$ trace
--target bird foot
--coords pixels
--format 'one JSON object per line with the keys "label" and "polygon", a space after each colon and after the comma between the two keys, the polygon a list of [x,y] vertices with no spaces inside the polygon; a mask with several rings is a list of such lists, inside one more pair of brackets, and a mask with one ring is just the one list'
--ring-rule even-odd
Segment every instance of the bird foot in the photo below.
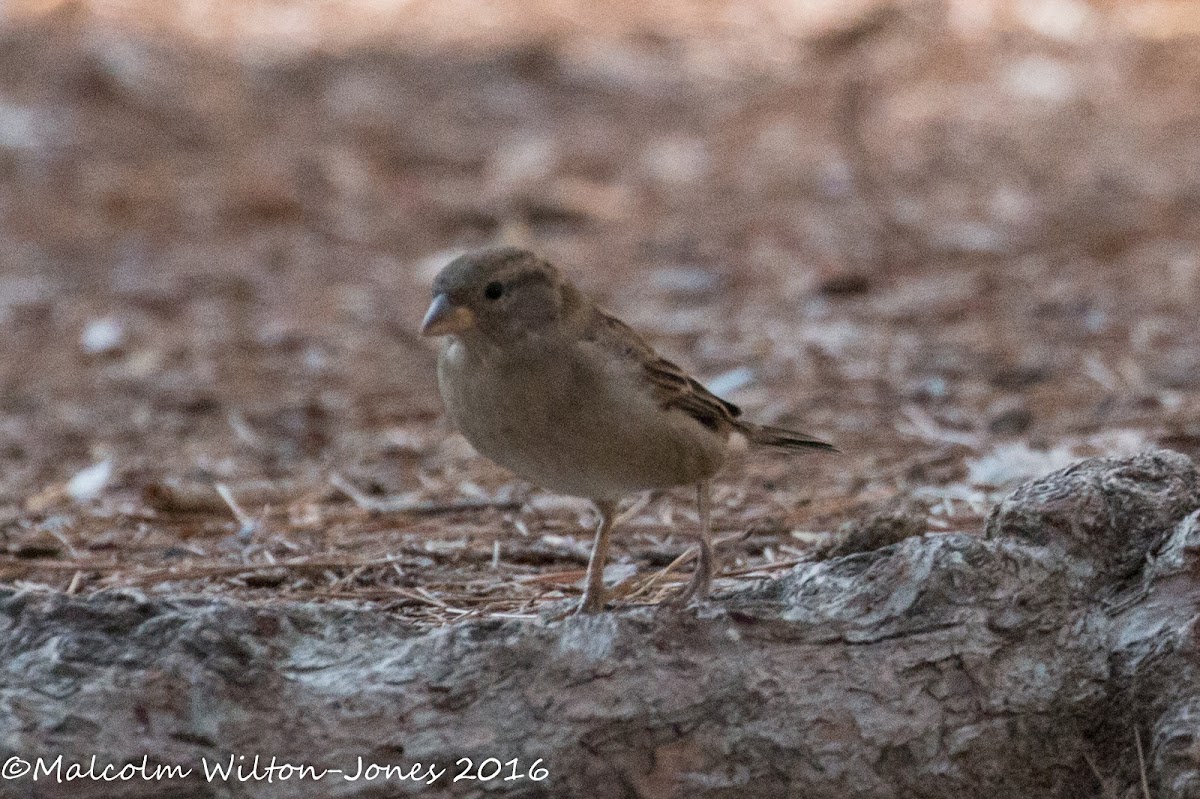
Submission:
{"label": "bird foot", "polygon": [[603,612],[606,605],[606,599],[603,592],[585,592],[583,599],[572,614],[573,615],[593,614]]}
{"label": "bird foot", "polygon": [[709,597],[711,586],[711,581],[707,576],[697,573],[681,592],[667,602],[671,607],[684,608],[698,604]]}

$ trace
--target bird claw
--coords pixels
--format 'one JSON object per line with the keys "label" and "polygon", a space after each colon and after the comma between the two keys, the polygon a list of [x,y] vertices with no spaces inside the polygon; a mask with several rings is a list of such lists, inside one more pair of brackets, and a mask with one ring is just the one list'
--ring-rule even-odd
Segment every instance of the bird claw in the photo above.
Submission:
{"label": "bird claw", "polygon": [[711,580],[702,574],[697,573],[680,593],[666,602],[672,607],[685,608],[699,604],[709,597],[711,585]]}

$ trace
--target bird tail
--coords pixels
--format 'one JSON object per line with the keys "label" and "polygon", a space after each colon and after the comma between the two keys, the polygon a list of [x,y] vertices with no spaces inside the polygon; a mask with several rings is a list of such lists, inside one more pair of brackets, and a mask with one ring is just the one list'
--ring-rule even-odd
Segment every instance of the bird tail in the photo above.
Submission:
{"label": "bird tail", "polygon": [[745,422],[741,422],[738,426],[739,431],[744,434],[752,444],[768,446],[790,450],[799,450],[812,449],[831,452],[841,452],[838,448],[833,445],[821,440],[802,433],[782,428]]}

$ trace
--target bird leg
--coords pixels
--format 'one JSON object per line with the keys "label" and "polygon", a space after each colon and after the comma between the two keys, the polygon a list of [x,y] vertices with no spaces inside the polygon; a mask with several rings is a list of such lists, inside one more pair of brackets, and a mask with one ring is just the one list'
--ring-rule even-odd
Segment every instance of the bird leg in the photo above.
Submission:
{"label": "bird leg", "polygon": [[706,480],[696,484],[697,507],[700,525],[699,555],[692,579],[675,601],[679,604],[684,604],[694,599],[707,599],[715,570],[715,558],[711,538],[711,483]]}
{"label": "bird leg", "polygon": [[597,613],[605,608],[605,595],[603,577],[609,549],[609,537],[616,514],[616,502],[609,500],[600,500],[594,502],[599,515],[599,520],[596,531],[592,550],[587,568],[584,595],[576,613]]}

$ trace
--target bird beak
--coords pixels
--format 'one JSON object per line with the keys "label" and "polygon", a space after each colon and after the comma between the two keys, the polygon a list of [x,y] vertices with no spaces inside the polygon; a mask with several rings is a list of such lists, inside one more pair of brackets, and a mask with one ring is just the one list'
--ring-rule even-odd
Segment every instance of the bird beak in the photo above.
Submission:
{"label": "bird beak", "polygon": [[467,308],[453,305],[449,298],[446,294],[438,294],[434,298],[425,316],[420,328],[421,336],[440,336],[463,331],[475,325],[475,317],[471,310]]}

